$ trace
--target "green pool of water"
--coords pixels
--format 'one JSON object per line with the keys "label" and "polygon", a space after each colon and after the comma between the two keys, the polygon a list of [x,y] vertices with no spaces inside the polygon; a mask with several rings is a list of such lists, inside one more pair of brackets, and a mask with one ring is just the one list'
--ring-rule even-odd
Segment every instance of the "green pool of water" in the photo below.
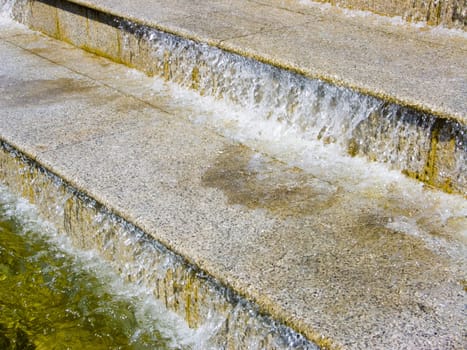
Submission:
{"label": "green pool of water", "polygon": [[172,334],[177,334],[177,330],[167,331],[167,324],[171,323],[173,328],[177,328],[176,322],[170,322],[164,319],[163,315],[168,312],[161,309],[156,302],[149,302],[134,293],[126,293],[124,282],[120,282],[110,273],[103,273],[99,268],[99,261],[82,252],[81,256],[69,252],[59,243],[55,242],[38,230],[41,225],[31,225],[30,221],[16,217],[12,208],[16,204],[2,200],[0,195],[0,349],[163,349],[175,349],[185,348]]}

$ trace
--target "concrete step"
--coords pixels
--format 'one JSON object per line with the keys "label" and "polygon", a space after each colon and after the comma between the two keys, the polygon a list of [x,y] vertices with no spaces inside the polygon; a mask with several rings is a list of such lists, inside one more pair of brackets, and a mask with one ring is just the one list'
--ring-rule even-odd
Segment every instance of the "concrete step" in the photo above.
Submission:
{"label": "concrete step", "polygon": [[395,24],[389,20],[375,16],[353,16],[334,8],[301,4],[294,1],[281,2],[265,1],[226,1],[193,2],[188,0],[167,1],[152,1],[150,5],[144,0],[130,1],[96,0],[76,1],[54,0],[16,0],[12,10],[15,18],[33,28],[77,46],[198,92],[255,111],[259,119],[274,119],[294,128],[300,128],[305,138],[339,144],[348,154],[386,163],[412,177],[445,191],[466,195],[467,191],[467,62],[467,41],[465,32]]}
{"label": "concrete step", "polygon": [[[317,0],[314,4],[317,2],[323,3],[338,7],[344,12],[351,10],[353,14],[363,16],[368,15],[368,11],[381,15],[393,17],[392,20],[400,22],[402,20],[421,25],[433,25],[431,26],[442,25],[451,28],[456,28],[463,30],[467,30],[467,3],[456,0],[447,0],[434,2],[418,1],[413,1],[409,2],[401,0],[397,1],[375,0],[371,1],[351,0]],[[312,0],[306,1],[292,1],[285,2],[290,6],[290,3],[296,3],[293,5],[305,7],[313,4]],[[263,3],[271,3],[277,5],[278,1],[272,0],[259,0]]]}
{"label": "concrete step", "polygon": [[[325,349],[399,348],[434,349],[460,349],[465,347],[466,262],[467,206],[464,197],[433,190],[380,164],[341,155],[333,147],[293,137],[291,132],[264,139],[246,132],[256,127],[248,121],[242,129],[240,123],[248,116],[228,117],[240,113],[208,96],[204,97],[159,78],[153,78],[7,22],[0,29],[0,137],[2,144],[0,175],[4,183],[30,197],[43,198],[43,187],[36,177],[45,172],[54,174],[74,189],[149,235],[182,258],[196,272],[199,280],[211,279],[225,288],[219,297],[226,304],[238,303],[239,298],[252,303],[263,314],[301,334],[314,344]],[[269,329],[255,346],[242,341],[251,331],[250,320],[230,348],[271,348]],[[199,325],[189,306],[180,309],[168,302],[194,326]],[[203,309],[208,315],[209,304],[201,294],[184,303],[208,303]],[[191,281],[169,286],[173,293],[193,285]],[[94,239],[95,231],[81,230],[83,241]],[[24,165],[46,169],[34,173]],[[283,347],[302,346],[291,341]]]}

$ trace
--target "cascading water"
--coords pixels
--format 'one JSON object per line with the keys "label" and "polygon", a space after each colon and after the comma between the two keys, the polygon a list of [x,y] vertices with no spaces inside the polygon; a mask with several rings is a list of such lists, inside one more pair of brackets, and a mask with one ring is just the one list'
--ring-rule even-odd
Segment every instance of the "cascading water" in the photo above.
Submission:
{"label": "cascading water", "polygon": [[390,164],[394,168],[399,169],[418,179],[440,187],[447,183],[446,190],[463,193],[467,182],[467,133],[465,125],[455,120],[446,120],[365,95],[318,80],[309,79],[301,75],[247,58],[123,20],[116,19],[122,37],[121,58],[124,62],[144,70],[147,74],[159,76],[183,88],[194,90],[203,96],[209,96],[215,101],[222,101],[232,110],[239,110],[251,120],[249,127],[262,133],[261,124],[266,122],[282,133],[293,134],[300,139],[338,145],[342,153],[365,156],[371,160]]}
{"label": "cascading water", "polygon": [[[311,80],[299,75],[270,66],[247,58],[225,52],[207,45],[199,44],[148,28],[125,22],[119,24],[124,34],[123,50],[132,50],[133,35],[146,43],[152,59],[147,61],[145,69],[150,74],[158,75],[183,87],[196,90],[203,96],[208,96],[242,108],[256,118],[265,119],[277,122],[302,133],[303,138],[310,140],[321,139],[326,142],[336,142],[342,145],[347,144],[354,130],[375,111],[381,108],[383,103],[375,98],[359,95],[349,90],[331,85],[318,80]],[[139,59],[136,54],[135,60]]]}
{"label": "cascading water", "polygon": [[124,282],[99,255],[90,250],[77,249],[66,236],[59,232],[49,223],[40,219],[37,209],[24,200],[14,197],[5,187],[0,185],[0,234],[1,238],[0,253],[0,311],[0,348],[5,349],[16,348],[27,349],[61,347],[66,348],[105,349],[117,347],[144,349],[186,349],[199,347],[196,331],[190,330],[185,322],[174,314],[167,311],[163,305],[153,297],[152,292],[140,284]]}
{"label": "cascading water", "polygon": [[[334,85],[292,71],[222,50],[218,48],[170,34],[114,16],[101,16],[94,10],[82,7],[79,11],[89,18],[77,25],[93,26],[93,21],[102,21],[82,37],[72,37],[73,33],[56,31],[61,16],[57,15],[48,26],[55,29],[49,33],[47,25],[37,24],[39,28],[47,33],[141,70],[152,76],[157,76],[183,87],[240,109],[252,119],[250,127],[255,123],[274,122],[282,133],[291,133],[303,140],[337,145],[342,153],[363,156],[373,161],[384,162],[412,177],[449,192],[464,194],[467,187],[467,132],[465,124],[461,121],[444,119]],[[34,21],[28,0],[3,0],[3,6],[17,20],[26,24],[30,21]],[[116,41],[102,48],[97,38],[102,35],[108,38],[114,37]],[[57,5],[61,11],[67,12],[68,1],[59,1]],[[77,11],[80,5],[72,4],[73,11]]]}
{"label": "cascading water", "polygon": [[[352,203],[357,195],[362,206],[373,206],[382,211],[394,227],[394,222],[404,222],[400,229],[410,234],[407,222],[413,222],[412,229],[427,232],[436,229],[458,235],[460,230],[445,223],[450,222],[465,221],[465,202],[455,197],[445,200],[442,194],[426,191],[385,166],[346,156],[363,153],[373,160],[382,160],[396,165],[411,175],[427,181],[434,176],[451,181],[461,193],[467,180],[467,134],[461,122],[444,120],[392,104],[317,80],[311,79],[202,44],[116,18],[113,23],[120,36],[121,60],[157,77],[148,77],[134,70],[127,70],[124,77],[107,82],[116,88],[138,96],[151,102],[151,96],[165,100],[168,108],[173,108],[180,117],[186,116],[198,123],[213,127],[217,132],[276,158],[291,166],[296,166],[314,177],[314,185],[320,187],[323,198],[345,197],[348,203]],[[397,214],[407,212],[413,217],[408,221]],[[388,205],[387,201],[397,197],[400,203]],[[438,163],[436,157],[443,158],[444,163]],[[263,173],[265,169],[253,169],[259,173]],[[447,214],[431,215],[433,211]]]}
{"label": "cascading water", "polygon": [[[3,143],[0,155],[0,177],[3,183],[21,193],[30,203],[36,203],[36,207],[31,207],[22,199],[17,199],[8,192],[5,187],[0,186],[0,200],[6,204],[8,218],[16,215],[27,227],[35,225],[38,217],[47,219],[46,226],[40,226],[38,230],[44,232],[45,240],[72,255],[77,255],[83,259],[85,268],[105,277],[111,288],[117,288],[116,297],[122,297],[125,303],[130,303],[129,312],[135,319],[136,326],[126,330],[131,345],[138,346],[141,339],[143,346],[153,346],[158,340],[151,339],[150,334],[160,333],[166,347],[187,349],[264,348],[284,349],[288,348],[307,349],[316,349],[315,345],[306,340],[303,336],[259,313],[257,307],[217,283],[183,259],[175,255],[135,226],[113,214],[92,199],[70,187],[62,181]],[[182,318],[170,313],[163,317],[165,308],[173,311]],[[35,342],[51,341],[47,338]],[[153,328],[159,323],[161,328]]]}
{"label": "cascading water", "polygon": [[9,19],[13,18],[19,22],[24,23],[26,20],[28,12],[26,8],[27,8],[27,1],[21,0],[0,0],[0,17]]}
{"label": "cascading water", "polygon": [[[243,186],[240,190],[248,192],[253,181],[258,190],[254,195],[267,196],[270,183],[284,185],[285,192],[298,193],[295,198],[302,199],[299,187],[311,188],[318,205],[304,205],[305,215],[312,215],[316,207],[341,204],[349,217],[370,208],[382,218],[384,228],[407,235],[415,235],[432,250],[441,250],[458,262],[465,258],[464,246],[453,246],[448,242],[465,239],[466,208],[463,199],[426,190],[383,166],[345,155],[363,154],[371,159],[385,161],[407,171],[427,176],[426,167],[440,171],[440,166],[433,161],[436,151],[452,160],[440,177],[455,179],[461,190],[466,182],[466,139],[465,127],[456,121],[446,121],[319,81],[313,80],[204,45],[117,19],[113,26],[120,29],[121,55],[118,59],[158,77],[148,78],[134,71],[127,71],[125,77],[107,83],[127,92],[131,78],[145,94],[166,98],[174,109],[184,106],[194,122],[211,126],[220,133],[260,151],[248,153],[240,160],[246,164],[245,169],[233,169],[233,174],[242,174],[238,182]],[[23,192],[26,197],[42,206],[43,215],[63,229],[78,247],[98,250],[121,275],[132,283],[148,286],[165,305],[179,314],[216,348],[240,343],[258,347],[310,346],[301,337],[266,318],[261,318],[254,307],[212,281],[195,268],[143,234],[139,229],[108,212],[97,203],[36,168],[16,153],[4,159],[1,170],[9,186]],[[224,184],[211,180],[218,175],[215,167],[202,178],[206,186],[223,188]],[[235,150],[225,150],[217,162],[222,165],[225,158],[240,153]],[[281,167],[266,157],[265,152],[282,161]],[[260,200],[265,207],[274,207],[275,201]],[[294,166],[305,171],[305,175],[294,173]],[[19,181],[15,168],[23,169]],[[3,145],[8,152],[14,153],[7,145]],[[280,335],[271,340],[270,333]],[[284,214],[295,214],[292,209]],[[442,232],[440,236],[431,233]]]}

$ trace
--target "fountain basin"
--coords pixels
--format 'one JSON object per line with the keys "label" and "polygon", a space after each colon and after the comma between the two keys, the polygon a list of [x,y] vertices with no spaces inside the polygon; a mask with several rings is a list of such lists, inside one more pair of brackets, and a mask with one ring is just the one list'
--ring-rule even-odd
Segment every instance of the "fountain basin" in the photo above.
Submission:
{"label": "fountain basin", "polygon": [[[63,43],[9,24],[0,34],[2,58],[0,110],[2,147],[0,177],[5,184],[41,207],[45,217],[67,232],[81,245],[105,246],[105,237],[129,226],[129,237],[145,235],[155,241],[158,248],[180,263],[175,269],[148,264],[149,272],[139,275],[129,272],[128,278],[148,278],[162,300],[196,327],[217,312],[229,319],[226,335],[220,342],[234,348],[245,347],[262,348],[296,346],[331,348],[383,348],[414,347],[462,348],[464,341],[466,203],[463,197],[432,190],[380,164],[342,155],[331,146],[279,134],[272,139],[235,133],[243,119],[221,119],[233,110],[219,109],[215,101],[182,91],[161,79],[151,78]],[[121,245],[106,253],[110,258],[125,254],[125,245],[135,245],[133,240],[122,240]],[[159,259],[157,250],[149,255]],[[220,128],[213,122],[223,120]]]}

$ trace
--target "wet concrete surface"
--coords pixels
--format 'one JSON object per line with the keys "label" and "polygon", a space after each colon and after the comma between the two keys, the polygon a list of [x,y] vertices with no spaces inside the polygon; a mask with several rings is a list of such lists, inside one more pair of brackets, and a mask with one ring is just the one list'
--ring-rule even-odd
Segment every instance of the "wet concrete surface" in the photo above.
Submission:
{"label": "wet concrete surface", "polygon": [[[333,348],[418,348],[462,349],[466,344],[466,233],[467,211],[465,198],[433,191],[403,176],[379,180],[373,165],[363,165],[367,172],[375,171],[374,181],[364,185],[357,166],[340,175],[331,175],[332,163],[327,177],[274,157],[260,147],[253,148],[220,135],[205,125],[193,123],[190,118],[194,110],[161,93],[136,92],[145,88],[144,77],[130,74],[126,68],[31,32],[15,28],[11,36],[3,27],[0,31],[0,138],[143,230],[214,278],[255,303],[266,313],[290,326],[319,344]],[[60,59],[55,58],[60,48]]]}
{"label": "wet concrete surface", "polygon": [[[311,78],[316,78],[383,99],[447,118],[454,118],[466,123],[467,69],[466,65],[467,39],[464,32],[449,31],[399,24],[384,17],[347,13],[337,8],[308,4],[297,1],[278,2],[264,1],[235,1],[221,0],[205,2],[195,2],[187,0],[179,0],[168,3],[162,0],[154,1],[149,5],[146,0],[131,1],[101,0],[74,0],[73,3],[126,19],[232,52],[283,68],[299,72]],[[72,29],[79,32],[80,24]]]}

